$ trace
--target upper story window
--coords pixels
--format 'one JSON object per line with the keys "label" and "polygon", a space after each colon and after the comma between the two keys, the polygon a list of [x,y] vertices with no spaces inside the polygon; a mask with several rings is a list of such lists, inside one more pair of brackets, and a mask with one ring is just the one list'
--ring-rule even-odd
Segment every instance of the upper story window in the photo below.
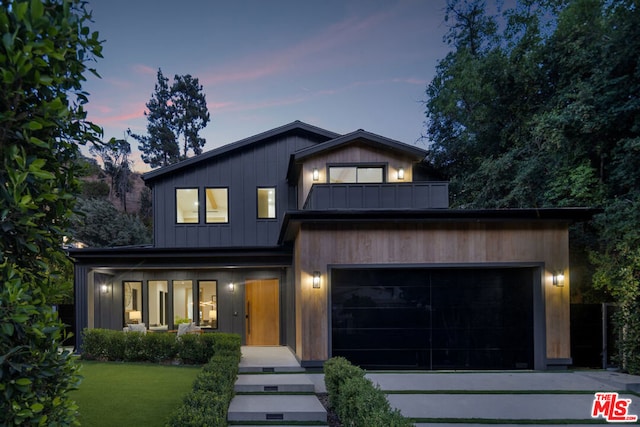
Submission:
{"label": "upper story window", "polygon": [[206,188],[205,192],[206,194],[206,223],[229,223],[228,193],[228,188]]}
{"label": "upper story window", "polygon": [[380,183],[384,182],[384,166],[329,166],[329,183]]}
{"label": "upper story window", "polygon": [[267,188],[257,188],[257,214],[259,219],[263,219],[276,218],[276,189],[272,187]]}
{"label": "upper story window", "polygon": [[199,192],[197,188],[183,188],[181,189],[176,189],[176,222],[181,224],[188,223],[199,223]]}

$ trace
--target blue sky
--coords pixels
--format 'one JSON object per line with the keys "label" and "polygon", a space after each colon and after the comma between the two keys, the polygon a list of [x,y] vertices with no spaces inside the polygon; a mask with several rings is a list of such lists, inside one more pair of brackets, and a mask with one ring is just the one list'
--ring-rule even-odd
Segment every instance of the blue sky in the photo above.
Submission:
{"label": "blue sky", "polygon": [[[122,138],[127,127],[136,133],[146,133],[145,105],[153,93],[158,67],[171,81],[175,74],[189,74],[200,79],[212,120],[200,135],[207,140],[206,151],[299,119],[341,134],[362,129],[411,144],[417,143],[423,129],[425,89],[433,77],[438,60],[444,58],[449,49],[442,39],[447,30],[444,20],[445,0],[181,0],[90,0],[89,7],[93,12],[93,30],[99,31],[104,43],[104,57],[95,64],[101,79],[90,76],[84,87],[90,94],[89,119],[104,128],[106,138]],[[135,151],[132,159],[138,171],[148,170]],[[129,138],[133,150],[138,142]]]}

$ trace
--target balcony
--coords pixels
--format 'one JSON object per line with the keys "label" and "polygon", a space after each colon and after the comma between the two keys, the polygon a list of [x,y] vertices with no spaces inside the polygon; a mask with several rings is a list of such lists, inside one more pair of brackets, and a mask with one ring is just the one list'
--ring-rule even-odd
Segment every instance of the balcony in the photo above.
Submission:
{"label": "balcony", "polygon": [[309,210],[372,209],[443,209],[448,208],[448,182],[412,182],[410,183],[344,184],[314,184],[302,209]]}

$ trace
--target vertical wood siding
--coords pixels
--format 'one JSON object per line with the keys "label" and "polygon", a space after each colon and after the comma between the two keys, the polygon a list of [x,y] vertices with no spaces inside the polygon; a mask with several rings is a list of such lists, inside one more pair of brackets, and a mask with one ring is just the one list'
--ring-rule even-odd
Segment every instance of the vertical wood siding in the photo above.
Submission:
{"label": "vertical wood siding", "polygon": [[[546,358],[570,358],[569,304],[570,298],[568,229],[565,223],[487,223],[404,224],[371,226],[347,224],[304,225],[296,238],[294,257],[294,272],[296,280],[296,348],[298,357],[303,360],[325,360],[329,355],[329,289],[327,265],[387,264],[391,267],[404,264],[435,265],[449,264],[458,265],[470,265],[510,263],[538,263],[544,266],[544,276],[541,280],[546,329]],[[565,286],[561,288],[552,286],[552,273],[563,268],[565,272]],[[313,289],[310,284],[310,274],[318,269],[322,274],[323,285],[321,289]]]}
{"label": "vertical wood siding", "polygon": [[[298,150],[314,145],[319,141],[297,135],[284,135],[277,138],[263,141],[233,152],[198,163],[189,168],[177,171],[155,181],[153,186],[154,202],[154,243],[156,247],[227,247],[250,246],[276,246],[281,222],[284,212],[296,201],[290,201],[288,197],[296,195],[289,188],[286,178],[290,154]],[[200,188],[200,224],[176,224],[175,188]],[[206,187],[227,187],[229,200],[229,222],[225,224],[205,224],[205,194]],[[276,187],[276,219],[257,219],[257,187]]]}

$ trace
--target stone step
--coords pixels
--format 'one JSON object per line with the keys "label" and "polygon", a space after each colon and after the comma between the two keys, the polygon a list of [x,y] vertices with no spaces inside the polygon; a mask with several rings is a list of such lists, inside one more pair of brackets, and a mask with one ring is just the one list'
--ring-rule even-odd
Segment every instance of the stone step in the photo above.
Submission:
{"label": "stone step", "polygon": [[327,416],[326,411],[318,399],[315,395],[237,395],[233,399],[229,407],[228,416],[228,421],[233,422],[249,422],[280,421],[284,423],[291,421],[327,422]]}
{"label": "stone step", "polygon": [[300,393],[315,393],[314,383],[304,374],[281,374],[265,375],[267,374],[257,375],[244,374],[238,376],[235,386],[235,392],[240,393],[271,392]]}

